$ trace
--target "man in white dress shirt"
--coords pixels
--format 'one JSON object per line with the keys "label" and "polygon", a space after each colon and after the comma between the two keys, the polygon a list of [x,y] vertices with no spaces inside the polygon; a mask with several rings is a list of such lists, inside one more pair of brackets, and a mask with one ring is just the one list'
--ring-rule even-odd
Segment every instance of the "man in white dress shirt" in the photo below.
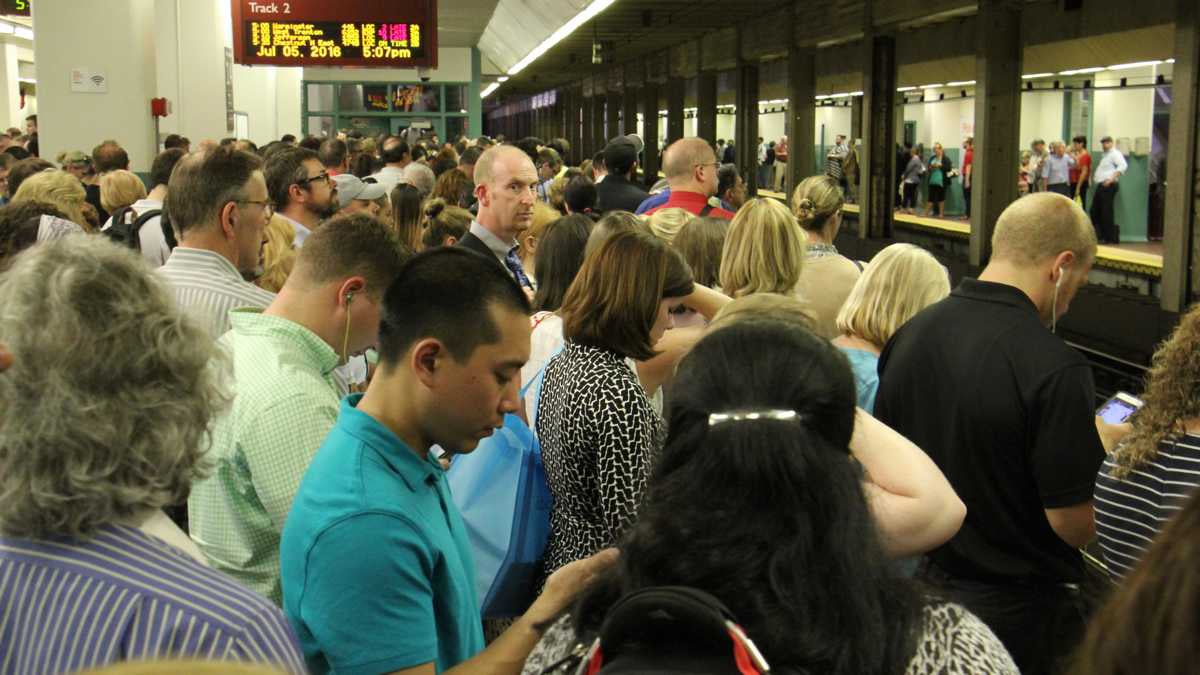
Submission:
{"label": "man in white dress shirt", "polygon": [[1122,153],[1116,149],[1110,135],[1100,139],[1104,153],[1093,174],[1096,187],[1090,211],[1090,215],[1096,231],[1098,241],[1103,244],[1119,244],[1119,236],[1114,211],[1114,202],[1119,189],[1119,180],[1128,167],[1127,162]]}

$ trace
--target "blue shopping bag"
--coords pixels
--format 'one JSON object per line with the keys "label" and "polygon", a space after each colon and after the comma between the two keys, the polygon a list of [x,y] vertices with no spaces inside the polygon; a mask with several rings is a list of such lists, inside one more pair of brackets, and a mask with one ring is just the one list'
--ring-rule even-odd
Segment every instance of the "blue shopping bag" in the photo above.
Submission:
{"label": "blue shopping bag", "polygon": [[[447,474],[452,496],[466,526],[476,569],[476,588],[484,619],[522,616],[535,599],[536,584],[549,534],[552,500],[537,440],[529,426],[518,415],[505,415],[503,427],[487,438],[471,453],[455,457]],[[541,382],[544,369],[521,391],[522,399],[528,387]]]}

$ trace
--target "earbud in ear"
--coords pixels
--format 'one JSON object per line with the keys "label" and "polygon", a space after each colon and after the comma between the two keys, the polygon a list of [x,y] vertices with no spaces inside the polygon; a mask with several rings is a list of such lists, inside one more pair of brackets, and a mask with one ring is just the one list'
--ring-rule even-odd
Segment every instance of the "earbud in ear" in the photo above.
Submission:
{"label": "earbud in ear", "polygon": [[348,306],[351,303],[354,296],[354,292],[347,292],[345,296],[345,301]]}

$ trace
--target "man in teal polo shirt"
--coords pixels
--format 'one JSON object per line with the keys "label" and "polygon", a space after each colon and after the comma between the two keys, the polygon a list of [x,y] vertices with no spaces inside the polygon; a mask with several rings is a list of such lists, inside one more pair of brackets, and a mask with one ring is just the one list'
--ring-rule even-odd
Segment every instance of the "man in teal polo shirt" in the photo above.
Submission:
{"label": "man in teal polo shirt", "polygon": [[311,464],[292,506],[282,537],[281,562],[285,611],[297,632],[313,673],[517,673],[540,636],[537,628],[560,613],[593,576],[613,563],[614,551],[565,567],[550,578],[542,595],[514,626],[485,650],[467,533],[449,493],[442,467],[428,454],[433,445],[458,453],[469,452],[519,407],[519,373],[530,352],[529,304],[521,290],[496,262],[470,250],[450,246],[428,251],[409,260],[385,295],[380,329],[379,368],[365,395],[345,399],[336,424]]}

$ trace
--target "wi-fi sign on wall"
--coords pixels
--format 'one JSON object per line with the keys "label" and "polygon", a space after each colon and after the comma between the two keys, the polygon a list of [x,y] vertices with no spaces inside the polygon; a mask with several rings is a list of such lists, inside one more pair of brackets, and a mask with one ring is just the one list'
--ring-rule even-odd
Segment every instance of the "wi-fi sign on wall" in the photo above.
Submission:
{"label": "wi-fi sign on wall", "polygon": [[79,93],[107,93],[107,78],[103,73],[95,72],[85,68],[75,68],[71,70],[71,91]]}

